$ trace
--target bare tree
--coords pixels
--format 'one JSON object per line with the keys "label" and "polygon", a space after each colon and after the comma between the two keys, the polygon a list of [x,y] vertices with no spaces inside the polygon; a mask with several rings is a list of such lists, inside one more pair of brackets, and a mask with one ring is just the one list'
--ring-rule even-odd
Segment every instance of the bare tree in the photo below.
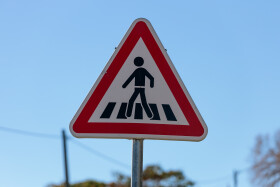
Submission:
{"label": "bare tree", "polygon": [[251,175],[252,181],[255,185],[263,187],[279,187],[280,185],[280,131],[278,131],[272,138],[268,135],[261,135],[257,136],[255,145],[253,150],[252,161]]}

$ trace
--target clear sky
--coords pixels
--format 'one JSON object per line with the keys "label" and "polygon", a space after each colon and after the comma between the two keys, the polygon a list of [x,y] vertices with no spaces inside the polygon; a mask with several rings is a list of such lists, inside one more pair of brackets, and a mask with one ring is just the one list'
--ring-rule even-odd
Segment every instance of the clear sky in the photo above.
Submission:
{"label": "clear sky", "polygon": [[[250,187],[249,172],[245,169],[250,166],[250,154],[257,134],[274,133],[280,126],[280,98],[280,52],[280,5],[279,1],[264,1],[260,0],[236,1],[213,0],[195,1],[100,1],[86,0],[82,1],[66,0],[59,1],[51,0],[34,1],[2,0],[0,6],[0,126],[55,135],[58,137],[37,137],[30,135],[12,133],[0,128],[0,186],[43,187],[51,183],[61,183],[64,179],[63,170],[62,143],[60,139],[61,130],[66,129],[67,136],[71,136],[68,129],[69,123],[132,22],[139,17],[147,18],[152,24],[208,126],[210,132],[203,142],[192,142],[144,140],[144,165],[159,163],[164,169],[180,169],[191,179],[197,182],[197,187],[232,187],[232,170],[243,170],[239,178],[239,187]],[[93,178],[102,181],[109,181],[113,179],[112,172],[117,171],[130,175],[132,141],[128,140],[100,139],[82,139],[77,141],[105,155],[128,165],[124,166],[109,161],[80,147],[72,141],[68,141],[70,176],[71,183]]]}

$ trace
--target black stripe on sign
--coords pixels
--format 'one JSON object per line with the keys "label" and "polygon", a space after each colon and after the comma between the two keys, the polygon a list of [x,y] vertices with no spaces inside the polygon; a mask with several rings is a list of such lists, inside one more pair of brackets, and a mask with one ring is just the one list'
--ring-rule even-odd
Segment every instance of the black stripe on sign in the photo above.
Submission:
{"label": "black stripe on sign", "polygon": [[153,114],[153,118],[150,119],[152,120],[160,120],[160,118],[157,106],[156,104],[149,104],[149,105],[151,109]]}
{"label": "black stripe on sign", "polygon": [[175,117],[174,113],[173,113],[171,108],[170,105],[166,104],[162,104],[163,109],[165,113],[166,117],[168,121],[177,121],[176,117]]}
{"label": "black stripe on sign", "polygon": [[111,115],[116,104],[115,102],[109,102],[105,109],[100,117],[101,118],[110,118]]}
{"label": "black stripe on sign", "polygon": [[137,119],[143,119],[143,111],[142,107],[140,103],[136,103],[135,110],[135,114],[134,118]]}
{"label": "black stripe on sign", "polygon": [[126,113],[127,103],[122,103],[120,107],[120,109],[117,116],[117,119],[127,119],[126,114],[125,116]]}

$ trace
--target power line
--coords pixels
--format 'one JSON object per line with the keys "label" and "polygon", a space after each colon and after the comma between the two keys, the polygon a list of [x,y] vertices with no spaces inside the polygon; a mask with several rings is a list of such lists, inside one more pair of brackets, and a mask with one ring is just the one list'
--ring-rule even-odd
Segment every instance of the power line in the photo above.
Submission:
{"label": "power line", "polygon": [[[115,159],[106,155],[91,148],[82,143],[75,140],[71,137],[67,136],[67,139],[71,140],[74,143],[82,148],[95,155],[104,159],[105,160],[123,167],[127,169],[129,168],[130,170],[130,166]],[[39,138],[44,138],[59,139],[60,137],[60,136],[52,134],[41,133],[37,132],[28,131],[17,129],[6,127],[0,126],[0,131],[4,131],[12,133],[28,136]]]}
{"label": "power line", "polygon": [[236,170],[240,173],[247,172],[252,169],[252,166],[248,166],[248,167],[242,169]]}
{"label": "power line", "polygon": [[60,138],[60,136],[52,134],[43,133],[35,132],[28,131],[17,129],[6,127],[0,126],[0,130],[2,131],[6,131],[7,132],[19,134],[27,136],[30,136],[40,138],[47,138],[56,139]]}
{"label": "power line", "polygon": [[214,179],[200,180],[196,181],[197,184],[208,184],[217,183],[225,180],[230,179],[231,176],[230,175],[226,175],[228,176],[221,177]]}
{"label": "power line", "polygon": [[[103,159],[127,169],[131,169],[132,168],[128,165],[111,157],[104,154],[98,151],[97,151],[90,147],[82,143],[77,141],[71,137],[67,136],[67,139],[71,140],[72,142],[80,147],[97,156]],[[0,126],[0,131],[4,131],[17,134],[34,137],[39,138],[58,139],[61,137],[59,135],[51,134],[36,132],[28,131],[12,128]],[[226,180],[226,179],[230,178],[229,174],[228,176],[226,176],[214,179],[204,180],[200,180],[196,182],[199,184],[206,184],[215,183]],[[247,167],[236,171],[238,171],[238,173],[242,173],[247,171],[252,168],[251,167]]]}
{"label": "power line", "polygon": [[[220,177],[215,179],[201,180],[196,181],[197,184],[212,184],[217,183],[223,181],[224,181],[231,178],[231,175],[226,175],[228,176]],[[247,167],[245,168],[234,171],[236,172],[233,173],[237,173],[235,175],[235,179],[237,182],[237,175],[239,175],[241,173],[249,171],[251,168],[252,167]]]}
{"label": "power line", "polygon": [[75,140],[72,138],[70,138],[71,141],[77,145],[91,153],[95,154],[95,155],[100,157],[101,158],[110,162],[118,165],[124,167],[122,168],[130,169],[132,168],[128,165],[115,159],[100,152],[95,150],[92,148]]}

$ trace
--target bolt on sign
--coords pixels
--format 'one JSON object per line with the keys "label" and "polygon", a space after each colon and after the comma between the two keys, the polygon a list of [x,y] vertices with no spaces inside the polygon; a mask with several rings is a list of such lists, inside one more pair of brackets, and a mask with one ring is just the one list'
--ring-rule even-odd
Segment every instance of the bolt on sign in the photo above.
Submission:
{"label": "bolt on sign", "polygon": [[116,49],[112,56],[75,115],[70,124],[71,133],[76,137],[81,138],[114,138],[137,139],[155,139],[172,140],[201,141],[207,136],[207,127],[180,77],[166,51],[159,39],[150,22],[145,19],[141,18],[135,20],[132,24]]}

